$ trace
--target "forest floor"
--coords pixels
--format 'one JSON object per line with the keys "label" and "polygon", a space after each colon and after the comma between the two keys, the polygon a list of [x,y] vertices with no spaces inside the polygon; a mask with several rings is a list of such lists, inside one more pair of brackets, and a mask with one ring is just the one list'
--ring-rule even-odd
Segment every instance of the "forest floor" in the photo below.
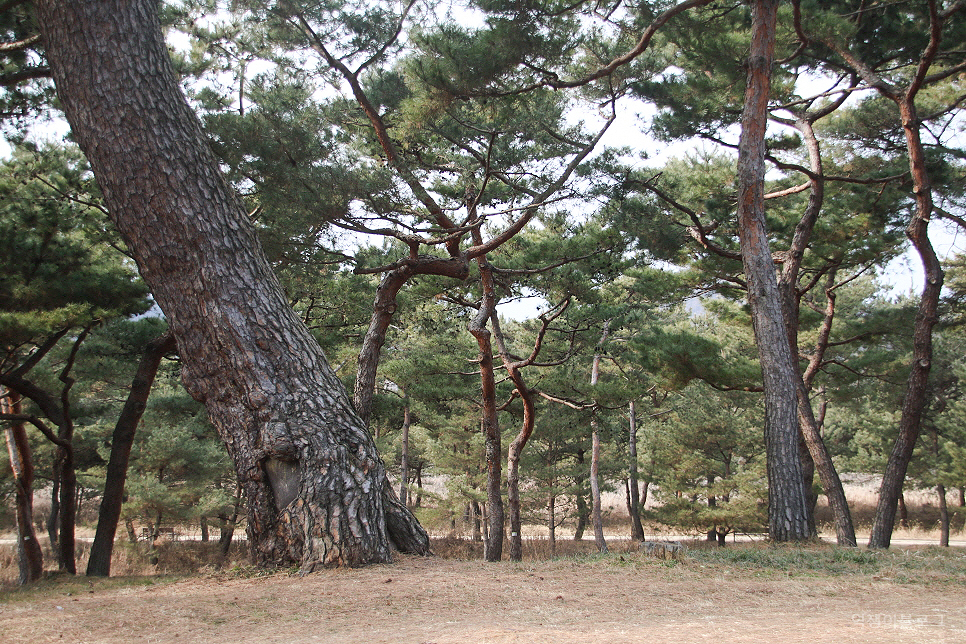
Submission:
{"label": "forest floor", "polygon": [[[927,547],[871,551],[823,545],[781,547],[758,543],[711,548],[696,543],[681,560],[655,559],[628,543],[617,544],[607,556],[574,551],[552,559],[531,552],[524,562],[483,563],[461,544],[444,540],[435,545],[441,556],[426,558],[399,555],[393,564],[325,571],[304,576],[288,571],[270,574],[240,565],[218,569],[209,566],[189,576],[126,576],[103,579],[57,575],[21,591],[8,586],[0,591],[0,639],[5,642],[34,643],[210,642],[412,644],[524,643],[528,644],[697,642],[862,643],[966,643],[966,549]],[[170,544],[171,552],[201,545]]]}

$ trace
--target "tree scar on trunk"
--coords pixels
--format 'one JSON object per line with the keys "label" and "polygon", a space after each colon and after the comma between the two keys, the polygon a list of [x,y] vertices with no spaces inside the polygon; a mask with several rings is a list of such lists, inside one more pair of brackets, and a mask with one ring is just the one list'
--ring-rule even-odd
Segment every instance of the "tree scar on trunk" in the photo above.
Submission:
{"label": "tree scar on trunk", "polygon": [[286,507],[299,496],[300,480],[297,461],[286,461],[270,456],[263,465],[273,493],[276,507],[280,511]]}

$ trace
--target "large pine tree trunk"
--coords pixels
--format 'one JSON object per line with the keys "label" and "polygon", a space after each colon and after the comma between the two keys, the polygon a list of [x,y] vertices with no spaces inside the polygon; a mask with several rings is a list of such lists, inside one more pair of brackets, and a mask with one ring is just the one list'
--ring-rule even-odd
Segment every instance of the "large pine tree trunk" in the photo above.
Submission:
{"label": "large pine tree trunk", "polygon": [[769,535],[778,542],[808,539],[810,535],[806,497],[799,454],[798,401],[796,384],[801,382],[790,350],[774,265],[768,242],[764,212],[765,136],[778,4],[777,0],[757,0],[752,3],[753,29],[737,167],[739,186],[738,216],[741,251],[747,283],[748,298],[762,370],[765,395],[765,434],[769,496]]}
{"label": "large pine tree trunk", "polygon": [[305,572],[322,565],[357,565],[391,559],[390,539],[404,549],[428,552],[428,539],[416,521],[387,488],[385,470],[364,425],[353,412],[348,396],[307,329],[294,314],[262,253],[254,231],[238,198],[221,176],[197,120],[177,85],[162,37],[154,0],[83,2],[41,0],[36,6],[57,90],[73,132],[92,165],[112,217],[171,326],[183,361],[183,378],[190,393],[205,404],[234,461],[248,505],[249,546],[255,562],[262,565],[300,565]]}

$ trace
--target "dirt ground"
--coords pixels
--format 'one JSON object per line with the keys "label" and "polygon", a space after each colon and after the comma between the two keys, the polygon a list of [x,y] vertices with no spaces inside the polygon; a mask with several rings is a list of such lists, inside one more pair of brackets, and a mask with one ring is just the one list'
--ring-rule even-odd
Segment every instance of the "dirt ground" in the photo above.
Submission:
{"label": "dirt ground", "polygon": [[358,642],[362,644],[571,643],[717,642],[842,643],[918,642],[966,644],[966,610],[960,588],[931,584],[901,584],[884,577],[797,576],[777,573],[710,569],[692,560],[672,565],[634,553],[605,561],[482,562],[400,556],[395,564],[358,569],[325,571],[306,576],[279,574],[246,578],[223,574],[141,585],[109,586],[103,580],[75,582],[72,590],[0,602],[0,640],[13,643],[246,642],[273,643]]}

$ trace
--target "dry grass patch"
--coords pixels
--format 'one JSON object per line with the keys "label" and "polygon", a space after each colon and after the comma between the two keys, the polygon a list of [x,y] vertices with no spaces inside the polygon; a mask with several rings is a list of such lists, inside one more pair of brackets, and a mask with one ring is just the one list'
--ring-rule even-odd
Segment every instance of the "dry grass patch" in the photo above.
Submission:
{"label": "dry grass patch", "polygon": [[685,560],[661,561],[633,551],[603,555],[586,553],[546,560],[490,563],[453,559],[400,556],[395,564],[347,570],[331,570],[304,576],[288,573],[250,575],[239,567],[156,584],[97,585],[88,593],[80,586],[48,584],[46,592],[0,604],[0,629],[9,641],[117,643],[136,641],[159,642],[364,642],[371,644],[553,643],[557,644],[725,641],[734,644],[767,641],[822,643],[966,642],[966,611],[960,602],[962,581],[905,583],[882,572],[921,570],[937,576],[960,571],[962,552],[915,554],[868,558],[843,554],[836,547],[776,548],[757,546],[692,549]]}

